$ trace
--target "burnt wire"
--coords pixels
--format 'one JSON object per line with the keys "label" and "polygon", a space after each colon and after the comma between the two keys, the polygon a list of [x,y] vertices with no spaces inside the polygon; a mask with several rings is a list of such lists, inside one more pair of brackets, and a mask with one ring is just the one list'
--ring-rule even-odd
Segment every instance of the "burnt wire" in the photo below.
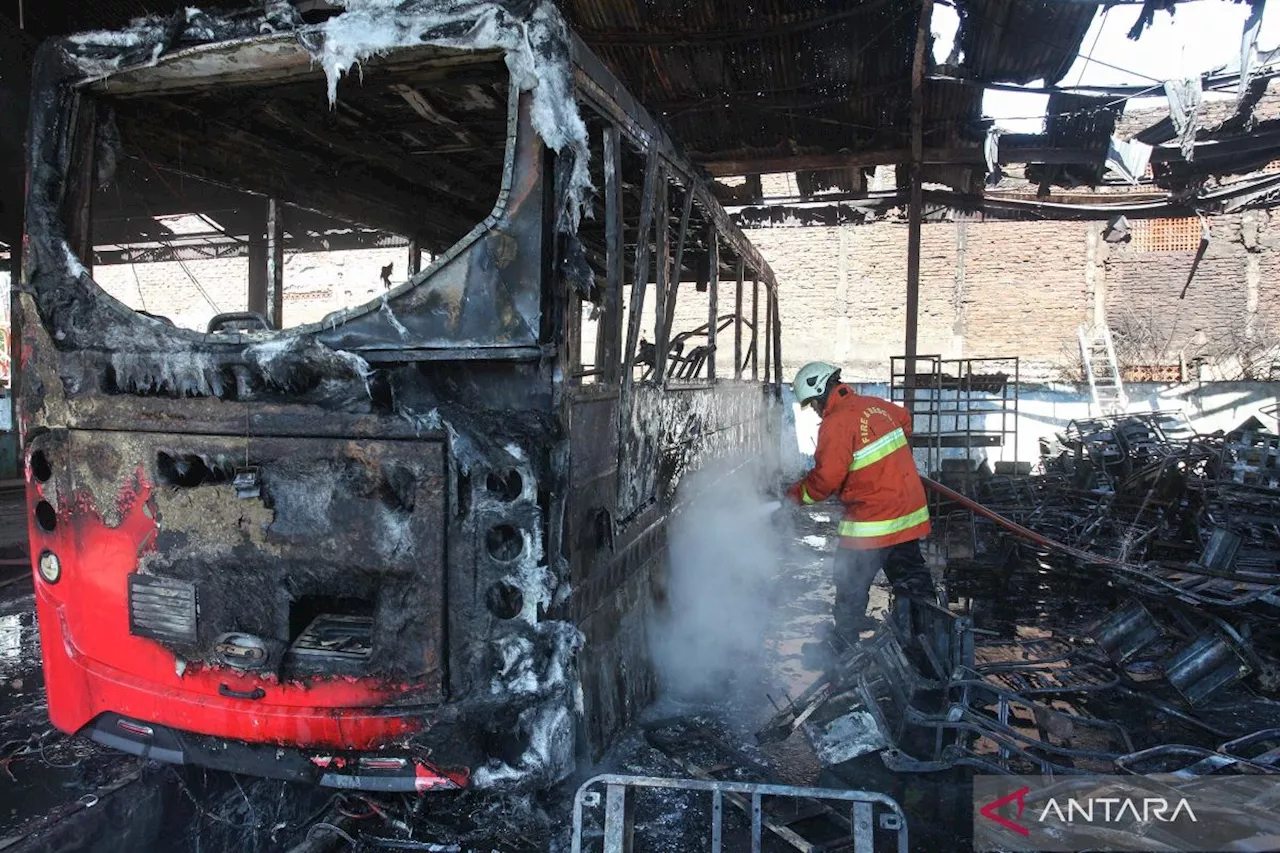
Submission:
{"label": "burnt wire", "polygon": [[[87,756],[83,754],[75,760],[69,763],[59,763],[50,759],[46,753],[46,745],[50,735],[61,734],[51,729],[41,734],[38,741],[38,750],[41,760],[48,766],[57,769],[72,769],[79,766],[83,762]],[[67,739],[63,737],[62,742],[65,743]]]}
{"label": "burnt wire", "polygon": [[258,817],[257,811],[250,800],[240,781],[238,776],[233,775],[232,778],[243,799],[252,824],[261,827],[261,822]]}
{"label": "burnt wire", "polygon": [[358,797],[367,807],[367,810],[363,812],[351,811],[345,807],[345,797],[340,797],[335,806],[338,813],[344,817],[354,820],[363,820],[375,817],[386,817],[385,812],[374,803],[365,797]]}
{"label": "burnt wire", "polygon": [[212,812],[201,803],[190,789],[181,775],[171,765],[167,769],[177,783],[181,791],[202,818],[207,818],[214,822],[223,824],[240,830],[254,830],[261,828],[257,825],[246,825]]}
{"label": "burnt wire", "polygon": [[1108,16],[1111,7],[1105,7],[1102,12],[1101,19],[1092,44],[1087,53],[1083,55],[1084,63],[1077,77],[1077,85],[1082,83],[1084,75],[1087,70],[1093,54],[1096,50],[1099,40],[1108,20]]}
{"label": "burnt wire", "polygon": [[[296,835],[304,829],[308,829],[331,808],[343,794],[335,793],[325,800],[320,806],[304,819],[288,833],[291,836]],[[273,833],[278,832],[282,828],[277,825],[273,830]],[[285,788],[281,787],[281,800],[283,800]],[[277,813],[277,820],[279,816]]]}
{"label": "burnt wire", "polygon": [[322,829],[338,835],[354,847],[358,844],[357,840],[341,828],[333,824],[325,822],[318,822],[311,826],[308,831],[306,837],[308,841],[312,839],[316,830]]}

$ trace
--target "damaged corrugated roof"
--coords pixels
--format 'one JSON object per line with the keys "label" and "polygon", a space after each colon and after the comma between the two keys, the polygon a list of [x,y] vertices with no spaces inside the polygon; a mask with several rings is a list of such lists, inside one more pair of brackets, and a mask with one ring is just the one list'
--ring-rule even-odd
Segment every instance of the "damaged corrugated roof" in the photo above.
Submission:
{"label": "damaged corrugated roof", "polygon": [[[842,170],[842,174],[805,178],[814,185],[857,186],[859,162],[827,162],[865,155],[866,164],[900,162],[909,146],[910,73],[921,3],[916,0],[697,0],[562,0],[561,6],[574,27],[649,110],[664,118],[694,159],[721,173]],[[978,82],[1057,80],[1074,60],[1097,6],[1036,0],[956,0],[962,24],[958,36],[966,60],[950,72]],[[981,147],[981,86],[929,82],[925,94],[925,147],[945,149]],[[122,26],[133,16],[170,12],[184,6],[172,0],[113,0],[95,5],[53,0],[29,14],[28,26],[49,33]],[[209,6],[231,6],[226,0],[214,0]]]}
{"label": "damaged corrugated roof", "polygon": [[1091,4],[1034,2],[1023,0],[964,0],[955,4],[962,24],[957,38],[964,53],[963,69],[968,77],[979,81],[1025,84],[1041,79],[1051,85],[1060,81],[1075,61],[1082,41],[1096,13],[1097,7]]}
{"label": "damaged corrugated roof", "polygon": [[[904,164],[910,149],[911,64],[921,3],[917,0],[623,0],[559,0],[570,23],[638,99],[665,122],[693,159],[717,176],[796,171],[802,196],[828,189],[861,194],[872,166]],[[1090,3],[1035,0],[953,0],[960,24],[951,61],[928,70],[953,79],[925,79],[923,129],[927,178],[964,193],[979,193],[985,175],[983,145],[989,123],[981,118],[984,86],[1003,83],[1059,82],[1075,60],[1098,7]],[[1070,186],[1085,184],[1100,173],[1116,114],[1084,102],[1071,106],[1059,95],[1052,106],[1051,134],[1007,143],[1049,153],[1042,181]],[[51,0],[29,15],[29,26],[70,29],[119,26],[135,14],[170,12],[180,6],[172,0],[112,0],[98,5]],[[1223,125],[1218,135],[1239,138],[1253,130],[1247,120],[1238,127]],[[1205,158],[1204,168],[1225,168],[1220,158]],[[234,5],[234,0],[215,0],[210,6]],[[1083,166],[1065,163],[1078,154]]]}
{"label": "damaged corrugated roof", "polygon": [[[721,174],[834,168],[842,158],[855,161],[864,153],[867,163],[895,163],[909,147],[910,72],[920,6],[915,0],[810,0],[801,3],[766,0],[745,6],[733,0],[565,0],[566,11],[576,29],[642,100],[666,120],[694,158]],[[973,80],[1026,82],[1038,78],[1059,79],[1074,60],[1097,7],[1091,5],[1042,3],[1037,0],[959,0],[960,40],[966,60],[952,71]],[[925,146],[935,148],[978,148],[982,141],[981,87],[932,81],[925,91]]]}

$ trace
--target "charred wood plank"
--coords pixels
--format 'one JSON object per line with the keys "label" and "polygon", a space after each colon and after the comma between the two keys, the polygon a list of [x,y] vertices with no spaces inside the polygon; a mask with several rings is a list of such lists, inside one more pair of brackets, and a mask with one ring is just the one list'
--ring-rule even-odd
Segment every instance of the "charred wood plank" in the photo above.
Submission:
{"label": "charred wood plank", "polygon": [[395,416],[359,415],[327,410],[320,418],[315,407],[261,402],[245,403],[209,398],[188,398],[179,400],[133,395],[119,395],[108,397],[91,397],[68,400],[69,413],[83,430],[118,430],[121,423],[128,423],[130,431],[167,433],[184,432],[208,435],[244,436],[247,430],[250,434],[284,437],[311,437],[439,440],[444,434],[417,429],[406,419]]}
{"label": "charred wood plank", "polygon": [[[203,71],[194,71],[189,64],[171,62],[118,73],[93,84],[94,91],[109,92],[114,97],[150,97],[156,94],[202,94],[214,90],[247,93],[288,86],[303,87],[310,92],[325,91],[325,75],[294,36],[282,34],[271,40],[239,45],[233,44],[206,49],[205,53],[239,54],[234,61],[207,65]],[[361,64],[361,78],[364,86],[381,86],[393,80],[414,85],[438,81],[477,82],[481,75],[503,83],[510,79],[499,51],[448,51],[444,48],[427,48],[436,55],[420,53],[416,56],[371,58]],[[339,89],[340,99],[346,86]]]}

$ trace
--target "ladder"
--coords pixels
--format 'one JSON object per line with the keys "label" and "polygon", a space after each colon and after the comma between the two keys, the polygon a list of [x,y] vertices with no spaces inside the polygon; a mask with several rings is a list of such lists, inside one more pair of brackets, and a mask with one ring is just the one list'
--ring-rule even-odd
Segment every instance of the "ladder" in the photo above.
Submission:
{"label": "ladder", "polygon": [[1078,329],[1078,339],[1085,375],[1090,387],[1092,402],[1099,415],[1113,415],[1127,412],[1129,401],[1125,392],[1116,358],[1114,345],[1109,327],[1103,323],[1092,327],[1081,325]]}

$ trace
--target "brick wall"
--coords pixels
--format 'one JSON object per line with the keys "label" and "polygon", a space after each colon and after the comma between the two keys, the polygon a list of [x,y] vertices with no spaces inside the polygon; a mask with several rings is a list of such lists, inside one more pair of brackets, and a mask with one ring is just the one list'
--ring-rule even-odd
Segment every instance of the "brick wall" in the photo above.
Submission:
{"label": "brick wall", "polygon": [[[1266,211],[1212,218],[1210,247],[1191,276],[1196,252],[1141,251],[1129,244],[1110,245],[1100,237],[1105,223],[976,221],[925,223],[922,232],[918,352],[954,357],[1021,356],[1025,376],[1048,379],[1062,378],[1077,348],[1075,331],[1102,310],[1114,328],[1136,321],[1167,342],[1165,358],[1177,365],[1179,351],[1191,356],[1223,350],[1228,339],[1252,334],[1256,340],[1280,331],[1280,228]],[[902,353],[905,323],[907,227],[895,221],[862,226],[756,229],[748,233],[780,279],[782,291],[784,374],[813,358],[845,365],[846,374],[865,381],[885,381],[890,356]]]}
{"label": "brick wall", "polygon": [[[925,225],[922,230],[918,350],[947,357],[1019,355],[1042,360],[1057,358],[1063,346],[1074,341],[1076,328],[1086,319],[1090,301],[1086,290],[1087,223],[948,222]],[[846,365],[848,374],[869,380],[886,378],[889,357],[903,351],[905,330],[907,228],[904,224],[884,222],[866,226],[753,230],[749,235],[778,275],[782,294],[784,373],[815,357]]]}
{"label": "brick wall", "polygon": [[[1166,359],[1219,351],[1228,337],[1263,339],[1280,332],[1280,227],[1266,211],[1213,218],[1210,247],[1191,277],[1196,252],[1141,251],[1135,245],[1110,245],[1100,238],[1103,223],[975,221],[925,223],[922,234],[919,351],[951,357],[1021,356],[1026,377],[1060,379],[1076,347],[1076,329],[1104,309],[1114,330],[1137,322],[1166,343]],[[896,221],[863,226],[759,229],[748,232],[780,280],[785,376],[810,359],[826,359],[845,366],[848,377],[864,381],[886,381],[890,356],[902,353],[905,322],[907,227]],[[170,316],[179,325],[200,330],[217,311],[245,310],[247,261],[231,260],[109,266],[95,269],[95,278],[113,295],[131,306]],[[378,271],[388,261],[397,265],[393,281],[403,279],[405,249],[387,249],[289,255],[286,260],[286,324],[314,323],[333,310],[366,302],[383,292]],[[675,332],[690,330],[706,323],[708,297],[686,282],[677,301]],[[719,313],[733,310],[735,282],[720,282]],[[653,341],[653,299],[650,291],[640,332]],[[721,341],[721,352],[732,353],[731,330]],[[744,292],[744,313],[750,314],[750,286]]]}
{"label": "brick wall", "polygon": [[[180,327],[204,331],[214,314],[247,310],[248,258],[230,258],[217,260],[103,265],[93,269],[93,278],[113,297],[131,307],[167,317]],[[401,248],[287,254],[285,258],[284,285],[284,317],[286,328],[318,321],[333,310],[358,305],[378,297],[384,290],[378,273],[384,264],[395,263],[392,284],[404,281],[408,250]]]}

